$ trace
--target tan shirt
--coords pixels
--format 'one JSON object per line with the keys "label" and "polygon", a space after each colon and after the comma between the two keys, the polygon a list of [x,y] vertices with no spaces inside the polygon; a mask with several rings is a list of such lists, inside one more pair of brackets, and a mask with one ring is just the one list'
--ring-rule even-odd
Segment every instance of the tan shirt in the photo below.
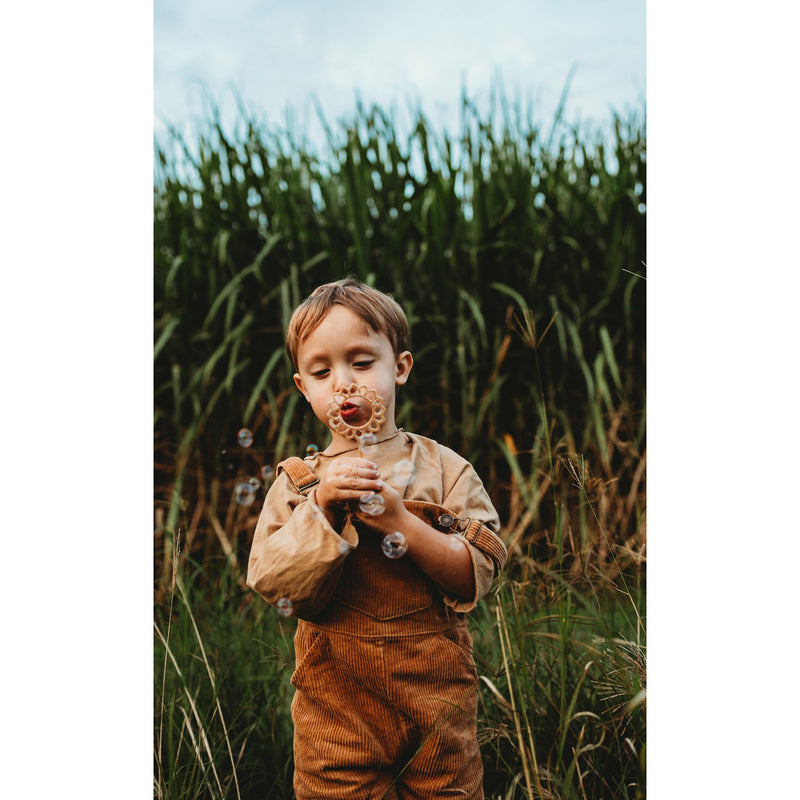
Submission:
{"label": "tan shirt", "polygon": [[[305,495],[298,491],[285,471],[281,471],[269,491],[257,524],[249,560],[247,583],[273,606],[285,598],[291,601],[294,616],[311,620],[321,613],[340,580],[346,559],[359,547],[360,536],[381,536],[360,526],[361,534],[349,520],[340,531],[334,530],[315,504],[315,488]],[[485,536],[499,532],[498,516],[479,477],[467,461],[450,449],[430,439],[402,431],[381,443],[368,457],[377,464],[383,480],[399,491],[405,502],[430,503],[443,507],[458,520],[479,522]],[[469,612],[488,591],[495,575],[504,561],[504,548],[497,537],[502,555],[498,561],[496,548],[493,558],[477,546],[465,541],[472,559],[476,590],[472,598],[456,598],[440,589],[443,602],[455,612]],[[330,464],[336,457],[357,455],[357,448],[331,456],[320,453],[304,460],[318,477],[322,477]],[[405,488],[392,475],[394,465],[405,459],[414,464],[412,481]],[[405,569],[420,569],[415,566],[404,565]]]}

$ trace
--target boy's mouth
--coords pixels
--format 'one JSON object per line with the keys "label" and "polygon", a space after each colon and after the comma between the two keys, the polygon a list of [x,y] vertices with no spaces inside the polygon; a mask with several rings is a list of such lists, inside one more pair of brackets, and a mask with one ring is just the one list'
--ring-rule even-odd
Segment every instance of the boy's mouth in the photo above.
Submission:
{"label": "boy's mouth", "polygon": [[357,417],[360,411],[360,405],[348,400],[342,404],[340,412],[343,420],[350,421]]}

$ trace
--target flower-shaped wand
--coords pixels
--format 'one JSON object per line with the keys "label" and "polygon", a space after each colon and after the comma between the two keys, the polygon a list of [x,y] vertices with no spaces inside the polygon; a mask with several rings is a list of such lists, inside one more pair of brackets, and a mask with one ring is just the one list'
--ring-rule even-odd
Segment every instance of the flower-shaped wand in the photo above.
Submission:
{"label": "flower-shaped wand", "polygon": [[376,434],[382,427],[386,417],[386,408],[380,395],[365,386],[353,383],[349,386],[335,392],[328,408],[327,414],[330,428],[341,435],[356,442],[361,457],[363,457],[362,446],[363,437]]}

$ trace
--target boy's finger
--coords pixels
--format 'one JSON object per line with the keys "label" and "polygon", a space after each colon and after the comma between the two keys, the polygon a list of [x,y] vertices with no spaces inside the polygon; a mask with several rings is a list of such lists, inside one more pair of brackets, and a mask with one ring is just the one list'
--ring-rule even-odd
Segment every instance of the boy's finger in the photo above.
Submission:
{"label": "boy's finger", "polygon": [[381,490],[384,485],[382,481],[378,479],[371,479],[355,476],[351,476],[338,482],[338,488],[342,490],[363,493],[369,491],[373,491],[377,492]]}
{"label": "boy's finger", "polygon": [[379,475],[377,468],[357,466],[348,466],[341,468],[334,473],[334,479],[338,482],[342,481],[363,480],[374,480],[378,479]]}

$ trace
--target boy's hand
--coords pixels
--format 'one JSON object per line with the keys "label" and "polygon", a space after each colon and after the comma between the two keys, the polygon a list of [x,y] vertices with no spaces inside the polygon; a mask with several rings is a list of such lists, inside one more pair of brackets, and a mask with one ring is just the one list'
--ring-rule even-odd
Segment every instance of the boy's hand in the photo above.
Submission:
{"label": "boy's hand", "polygon": [[403,504],[401,494],[394,488],[385,482],[382,489],[378,493],[384,502],[384,511],[379,515],[372,515],[361,511],[356,504],[356,515],[359,520],[375,531],[384,534],[396,531],[403,531],[405,520],[405,516],[409,513]]}
{"label": "boy's hand", "polygon": [[357,500],[367,492],[379,492],[386,486],[380,479],[377,465],[367,459],[359,458],[339,458],[332,463],[316,489],[316,502],[330,518],[348,501]]}
{"label": "boy's hand", "polygon": [[468,600],[475,596],[475,579],[472,558],[466,541],[437,530],[415,515],[404,506],[400,492],[385,482],[379,494],[384,499],[384,513],[377,515],[370,515],[361,511],[355,503],[357,519],[377,534],[385,536],[395,531],[402,533],[406,541],[407,549],[405,557],[410,558],[437,584],[453,595]]}

